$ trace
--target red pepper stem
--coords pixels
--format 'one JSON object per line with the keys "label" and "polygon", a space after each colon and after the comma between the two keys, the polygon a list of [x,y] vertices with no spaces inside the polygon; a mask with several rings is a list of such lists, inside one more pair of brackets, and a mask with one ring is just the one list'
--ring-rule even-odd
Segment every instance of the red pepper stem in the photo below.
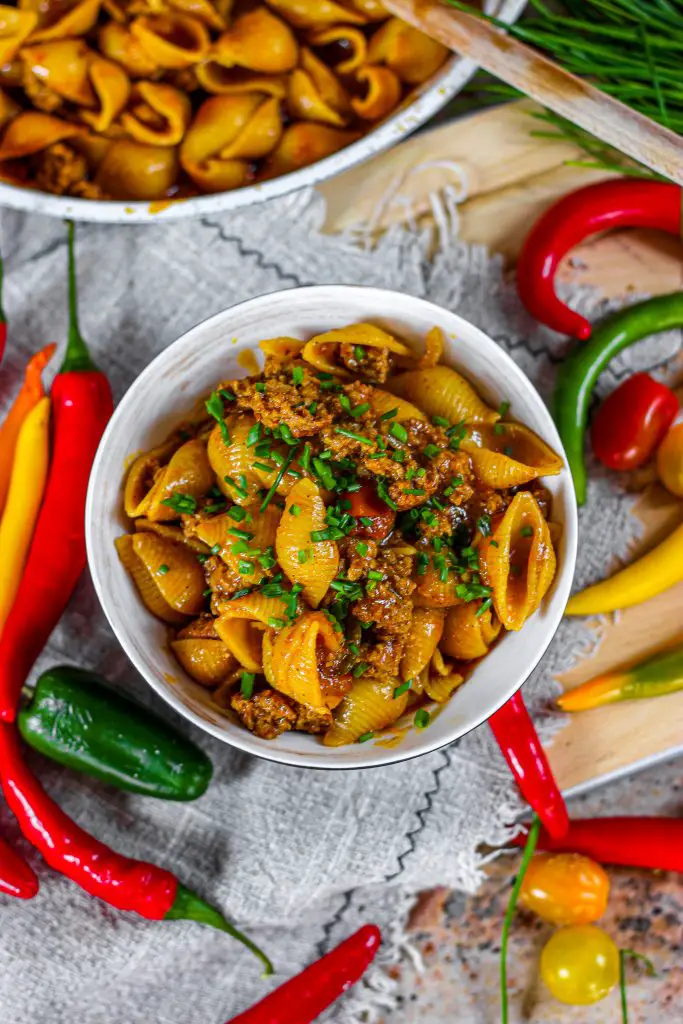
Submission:
{"label": "red pepper stem", "polygon": [[205,902],[196,894],[182,885],[178,884],[176,895],[172,906],[165,916],[165,920],[189,920],[208,925],[229,934],[240,942],[254,954],[264,966],[263,977],[267,977],[273,973],[273,966],[271,961],[261,949],[245,935],[226,920],[220,912]]}
{"label": "red pepper stem", "polygon": [[75,226],[73,221],[67,221],[68,244],[68,299],[69,319],[66,354],[59,373],[97,371],[97,367],[92,359],[88,348],[80,332],[78,320],[76,270],[74,246],[75,236]]}

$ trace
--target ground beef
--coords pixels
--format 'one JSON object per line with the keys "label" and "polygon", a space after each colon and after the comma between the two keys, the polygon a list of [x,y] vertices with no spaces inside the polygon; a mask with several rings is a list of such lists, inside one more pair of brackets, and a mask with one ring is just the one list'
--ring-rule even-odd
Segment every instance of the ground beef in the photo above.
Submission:
{"label": "ground beef", "polygon": [[381,633],[396,635],[405,634],[409,627],[411,617],[412,607],[411,601],[398,595],[387,581],[378,581],[377,586],[373,591],[354,603],[351,610],[354,616],[362,623],[374,623],[377,630]]}
{"label": "ground beef", "polygon": [[[305,437],[314,435],[332,422],[333,412],[327,400],[328,396],[320,387],[320,382],[310,371],[310,367],[302,363],[289,364],[286,371],[281,371],[265,380],[258,378],[246,378],[230,382],[225,386],[231,388],[237,398],[238,408],[251,410],[259,421],[271,430],[285,423],[294,437]],[[292,376],[292,368],[296,365],[300,366],[305,374],[302,384],[295,385]],[[265,384],[265,392],[257,389],[256,384]]]}
{"label": "ground beef", "polygon": [[[384,383],[389,375],[391,368],[391,355],[388,349],[379,349],[343,343],[339,347],[339,356],[343,365],[353,373],[366,380],[373,383]],[[356,349],[362,349],[363,359],[356,358]]]}
{"label": "ground beef", "polygon": [[239,690],[231,695],[230,705],[245,726],[256,735],[264,739],[274,739],[279,735],[294,728],[298,717],[289,700],[274,690],[265,689],[253,694],[249,699],[242,696]]}
{"label": "ground beef", "polygon": [[333,722],[332,712],[327,707],[319,708],[315,708],[294,702],[294,709],[296,713],[296,717],[295,730],[315,734],[324,733],[332,726]]}
{"label": "ground beef", "polygon": [[84,157],[79,154],[69,146],[60,142],[48,147],[34,158],[32,164],[34,181],[37,187],[44,191],[59,195],[70,194],[72,189],[82,184],[87,174],[87,165]]}
{"label": "ground beef", "polygon": [[399,674],[401,660],[406,646],[406,636],[380,635],[374,641],[361,649],[360,659],[366,662],[368,667],[364,673],[364,678],[396,678]]}

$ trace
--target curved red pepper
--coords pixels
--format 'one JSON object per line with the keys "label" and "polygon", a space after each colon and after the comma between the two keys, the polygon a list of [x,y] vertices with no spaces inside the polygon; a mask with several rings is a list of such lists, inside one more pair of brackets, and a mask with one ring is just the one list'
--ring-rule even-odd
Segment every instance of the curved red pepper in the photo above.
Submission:
{"label": "curved red pepper", "polygon": [[27,862],[0,836],[0,892],[21,899],[31,899],[39,892],[39,884],[36,875]]}
{"label": "curved red pepper", "polygon": [[[560,839],[555,839],[542,829],[538,842],[538,849],[556,852],[575,852],[590,857],[599,863],[647,868],[654,870],[683,872],[683,819],[678,818],[634,817],[609,817],[594,819],[576,819],[571,821],[567,833]],[[523,846],[527,837],[525,833],[514,839],[515,845]]]}
{"label": "curved red pepper", "polygon": [[231,1020],[228,1024],[309,1024],[317,1019],[320,1014],[361,978],[374,958],[381,943],[381,933],[375,925],[365,925],[333,950],[282,985],[252,1007]]}
{"label": "curved red pepper", "polygon": [[625,381],[608,396],[595,415],[591,430],[592,447],[597,458],[607,467],[619,471],[631,470],[639,467],[647,461],[662,441],[678,412],[680,402],[672,390],[644,373],[637,373]]}
{"label": "curved red pepper", "polygon": [[73,250],[73,224],[69,227],[69,297],[70,317],[69,338],[64,362],[52,385],[53,453],[46,489],[25,568],[14,603],[0,637],[0,720],[14,721],[22,685],[62,614],[86,563],[84,512],[89,474],[100,439],[113,410],[112,393],[106,377],[95,368],[78,328]]}
{"label": "curved red pepper", "polygon": [[488,719],[490,726],[523,796],[534,810],[549,833],[556,839],[561,839],[567,833],[569,821],[564,800],[556,783],[534,726],[519,691]]}
{"label": "curved red pepper", "polygon": [[569,194],[548,209],[534,226],[524,243],[517,265],[517,283],[520,297],[527,309],[536,319],[557,331],[584,340],[589,338],[592,330],[590,322],[570,308],[557,297],[554,288],[554,277],[561,259],[582,240],[595,233],[621,227],[646,227],[658,229],[677,236],[681,235],[681,187],[664,182],[632,179],[617,179],[587,186]]}
{"label": "curved red pepper", "polygon": [[384,539],[393,529],[396,515],[378,496],[374,485],[367,483],[362,485],[358,491],[345,493],[342,497],[350,502],[350,514],[359,520],[363,518],[371,521],[364,523],[359,521],[353,531],[353,535],[379,541]]}

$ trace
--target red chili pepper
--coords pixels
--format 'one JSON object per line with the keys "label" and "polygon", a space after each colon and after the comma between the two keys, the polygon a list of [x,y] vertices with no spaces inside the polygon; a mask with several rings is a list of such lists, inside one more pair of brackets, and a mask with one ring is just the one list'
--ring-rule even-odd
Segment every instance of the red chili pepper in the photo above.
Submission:
{"label": "red chili pepper", "polygon": [[557,331],[584,340],[591,336],[591,323],[559,300],[554,289],[554,278],[561,260],[574,246],[592,234],[619,227],[648,227],[658,229],[679,237],[681,232],[681,188],[675,185],[663,182],[632,179],[619,179],[586,186],[564,197],[548,209],[533,227],[524,244],[517,265],[517,281],[520,298],[530,313],[538,320]]}
{"label": "red chili pepper", "polygon": [[395,522],[395,513],[379,498],[373,485],[369,484],[363,484],[358,491],[345,493],[343,497],[350,502],[351,506],[348,512],[359,520],[361,517],[371,521],[366,523],[358,522],[353,532],[354,536],[363,537],[377,541],[383,540],[392,530]]}
{"label": "red chili pepper", "polygon": [[249,1009],[231,1020],[228,1024],[310,1024],[328,1007],[361,978],[374,958],[381,943],[381,933],[375,925],[365,925],[329,953],[286,982]]}
{"label": "red chili pepper", "polygon": [[595,415],[591,431],[592,446],[596,457],[607,467],[618,471],[630,470],[640,467],[648,460],[662,441],[678,412],[679,402],[673,391],[644,373],[637,373],[625,381],[608,396]]}
{"label": "red chili pepper", "polygon": [[523,796],[534,810],[548,831],[554,838],[559,839],[565,835],[570,824],[564,800],[555,780],[539,739],[519,690],[496,712],[489,719],[490,726]]}
{"label": "red chili pepper", "polygon": [[73,224],[69,224],[69,333],[65,359],[52,387],[53,453],[46,489],[21,583],[0,639],[0,720],[14,720],[21,689],[32,666],[58,621],[85,566],[84,510],[89,474],[99,441],[113,410],[111,389],[105,376],[95,367],[78,327],[73,239]]}
{"label": "red chili pepper", "polygon": [[0,836],[0,892],[21,899],[31,899],[39,892],[39,884],[36,875],[27,862]]}
{"label": "red chili pepper", "polygon": [[[632,816],[572,820],[566,834],[560,839],[554,838],[542,829],[538,843],[538,849],[555,852],[574,852],[590,857],[599,863],[647,868],[654,870],[683,872],[683,819]],[[525,833],[514,840],[515,845],[523,846],[526,838]]]}
{"label": "red chili pepper", "polygon": [[87,892],[122,911],[133,911],[150,920],[191,920],[210,925],[238,939],[263,962],[266,974],[272,973],[272,966],[265,954],[212,907],[179,883],[172,873],[153,864],[129,858],[115,852],[74,823],[47,794],[24,761],[16,724],[0,724],[0,780],[7,804],[14,813],[25,836],[41,854],[50,866],[73,881]]}

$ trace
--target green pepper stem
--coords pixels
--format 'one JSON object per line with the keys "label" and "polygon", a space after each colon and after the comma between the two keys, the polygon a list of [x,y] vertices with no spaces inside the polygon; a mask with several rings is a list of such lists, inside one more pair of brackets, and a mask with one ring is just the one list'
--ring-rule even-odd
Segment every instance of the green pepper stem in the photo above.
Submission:
{"label": "green pepper stem", "polygon": [[68,301],[69,319],[66,354],[60,369],[60,373],[96,371],[97,369],[86,344],[80,332],[78,320],[76,271],[74,245],[75,235],[75,227],[73,221],[67,221],[68,269]]}
{"label": "green pepper stem", "polygon": [[226,920],[220,912],[205,902],[193,892],[182,885],[178,884],[176,896],[172,906],[165,916],[165,920],[190,920],[205,924],[227,933],[240,942],[258,958],[264,966],[263,977],[267,977],[273,973],[273,966],[270,960],[262,950],[245,935]]}

